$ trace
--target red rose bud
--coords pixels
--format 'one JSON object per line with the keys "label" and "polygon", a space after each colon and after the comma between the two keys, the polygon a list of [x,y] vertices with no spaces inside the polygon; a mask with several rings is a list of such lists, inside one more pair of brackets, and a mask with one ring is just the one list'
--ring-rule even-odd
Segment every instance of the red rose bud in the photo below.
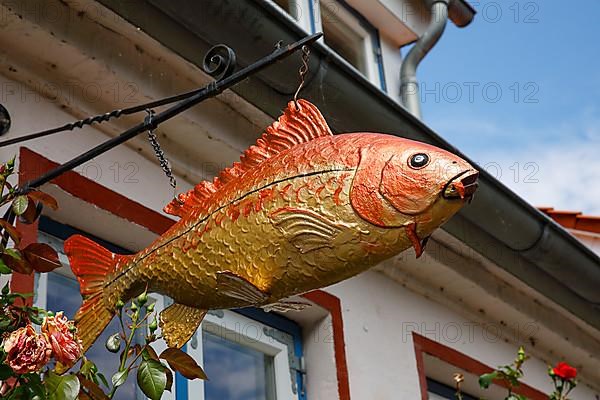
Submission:
{"label": "red rose bud", "polygon": [[63,316],[63,312],[59,312],[54,316],[50,316],[46,317],[42,325],[42,332],[47,338],[53,350],[55,359],[66,367],[70,367],[82,356],[82,347],[80,341],[76,338],[73,323]]}
{"label": "red rose bud", "polygon": [[5,362],[18,374],[24,374],[39,371],[49,362],[52,350],[45,337],[37,334],[31,325],[27,325],[26,327],[20,328],[12,333],[4,342],[3,347],[6,354],[6,358]]}
{"label": "red rose bud", "polygon": [[564,362],[559,362],[552,370],[554,374],[555,375],[565,380],[570,380],[574,379],[577,375],[577,369]]}

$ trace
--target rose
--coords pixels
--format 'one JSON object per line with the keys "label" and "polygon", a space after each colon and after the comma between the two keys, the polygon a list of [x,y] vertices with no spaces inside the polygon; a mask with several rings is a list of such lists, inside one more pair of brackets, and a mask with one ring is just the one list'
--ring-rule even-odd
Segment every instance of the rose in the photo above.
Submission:
{"label": "rose", "polygon": [[577,369],[564,362],[559,362],[552,370],[553,374],[565,380],[569,380],[569,381],[573,379],[577,376]]}
{"label": "rose", "polygon": [[43,335],[38,335],[30,324],[11,333],[9,337],[5,340],[3,345],[6,356],[5,362],[12,368],[15,373],[22,374],[36,372],[46,365],[50,359],[52,352],[51,348]]}
{"label": "rose", "polygon": [[76,338],[74,324],[65,317],[62,312],[58,312],[55,316],[48,316],[44,319],[41,330],[46,337],[54,353],[54,358],[66,367],[70,367],[82,356],[82,349],[81,342]]}

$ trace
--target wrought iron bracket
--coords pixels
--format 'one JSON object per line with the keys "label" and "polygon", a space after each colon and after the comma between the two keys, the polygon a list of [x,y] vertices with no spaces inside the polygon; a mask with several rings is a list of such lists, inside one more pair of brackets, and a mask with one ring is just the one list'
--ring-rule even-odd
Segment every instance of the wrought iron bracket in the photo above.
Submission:
{"label": "wrought iron bracket", "polygon": [[[213,47],[208,53],[204,63],[209,73],[215,73],[220,79],[213,81],[204,87],[190,92],[123,110],[117,110],[50,130],[25,136],[26,140],[70,129],[108,120],[113,115],[118,116],[128,113],[139,112],[151,108],[179,101],[178,103],[155,115],[151,121],[144,121],[118,135],[47,172],[39,177],[24,184],[19,190],[19,194],[23,194],[46,183],[104,153],[149,129],[155,129],[162,123],[174,117],[205,100],[216,96],[225,90],[241,82],[250,76],[287,57],[304,46],[313,43],[321,37],[321,32],[306,37],[294,43],[284,46],[279,46],[270,54],[250,65],[236,72],[233,72],[235,54],[232,50],[221,45]],[[6,142],[0,143],[0,147],[22,141],[23,137]]]}

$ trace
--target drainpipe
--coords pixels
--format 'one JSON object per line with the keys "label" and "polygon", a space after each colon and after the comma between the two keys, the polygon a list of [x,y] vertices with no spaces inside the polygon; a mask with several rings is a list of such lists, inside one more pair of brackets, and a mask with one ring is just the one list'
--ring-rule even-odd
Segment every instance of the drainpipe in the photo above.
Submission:
{"label": "drainpipe", "polygon": [[419,38],[402,63],[400,73],[400,79],[401,83],[400,90],[400,95],[402,103],[409,112],[421,120],[421,113],[419,89],[416,74],[417,67],[421,61],[439,40],[445,28],[448,17],[448,10],[449,0],[434,0],[431,4],[431,21],[429,26],[423,35]]}

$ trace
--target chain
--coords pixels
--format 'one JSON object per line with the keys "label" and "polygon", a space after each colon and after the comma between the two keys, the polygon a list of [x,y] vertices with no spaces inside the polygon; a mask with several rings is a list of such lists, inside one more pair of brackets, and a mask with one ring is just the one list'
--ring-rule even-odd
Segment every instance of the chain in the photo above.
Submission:
{"label": "chain", "polygon": [[[176,198],[176,189],[177,185],[176,178],[173,176],[171,167],[169,162],[166,158],[164,152],[159,144],[158,139],[155,133],[153,127],[148,130],[148,138],[157,158],[162,169],[169,180],[170,184],[174,191],[174,198]],[[145,119],[145,123],[151,125],[154,114],[154,110],[147,109],[146,111],[148,115]]]}
{"label": "chain", "polygon": [[309,69],[309,64],[310,50],[305,44],[302,48],[302,65],[299,70],[300,82],[298,87],[294,95],[294,101],[297,111],[299,108],[297,101],[297,97],[299,93],[303,87],[305,83],[305,76]]}

